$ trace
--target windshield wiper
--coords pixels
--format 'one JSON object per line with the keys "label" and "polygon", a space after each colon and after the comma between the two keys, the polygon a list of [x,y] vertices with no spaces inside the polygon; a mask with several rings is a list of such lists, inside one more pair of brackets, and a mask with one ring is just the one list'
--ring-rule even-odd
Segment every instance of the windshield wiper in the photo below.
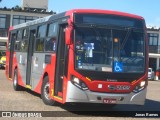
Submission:
{"label": "windshield wiper", "polygon": [[127,33],[120,47],[120,50],[123,49],[123,48],[127,41],[129,37],[132,30],[133,29],[129,28],[128,29]]}

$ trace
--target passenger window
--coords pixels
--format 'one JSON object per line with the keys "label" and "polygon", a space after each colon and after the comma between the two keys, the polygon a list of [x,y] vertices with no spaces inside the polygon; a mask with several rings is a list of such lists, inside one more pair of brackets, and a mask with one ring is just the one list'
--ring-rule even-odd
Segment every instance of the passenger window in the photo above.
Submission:
{"label": "passenger window", "polygon": [[21,40],[22,38],[22,31],[20,29],[17,33],[17,40]]}
{"label": "passenger window", "polygon": [[21,42],[20,49],[22,52],[26,52],[28,49],[28,41],[29,29],[27,28],[23,30],[23,32],[22,36],[23,40]]}
{"label": "passenger window", "polygon": [[46,37],[46,25],[41,25],[43,26],[39,26],[38,29],[37,38],[42,38]]}
{"label": "passenger window", "polygon": [[28,39],[24,40],[21,42],[21,50],[22,52],[26,52],[28,49]]}
{"label": "passenger window", "polygon": [[48,25],[48,32],[47,37],[57,36],[57,23],[52,23]]}
{"label": "passenger window", "polygon": [[23,39],[27,39],[28,37],[29,32],[28,28],[27,28],[23,30]]}
{"label": "passenger window", "polygon": [[37,39],[36,42],[36,51],[44,51],[44,39]]}
{"label": "passenger window", "polygon": [[20,47],[22,38],[22,31],[20,30],[18,31],[17,32],[17,38],[15,42],[15,50],[20,51]]}
{"label": "passenger window", "polygon": [[41,25],[43,26],[39,26],[38,29],[36,43],[36,51],[44,51],[44,39],[46,36],[46,32],[47,28],[46,30],[47,26],[48,25]]}
{"label": "passenger window", "polygon": [[51,37],[53,38],[47,38],[45,42],[45,51],[56,51],[56,40],[57,42],[56,37]]}
{"label": "passenger window", "polygon": [[52,23],[48,25],[47,32],[47,39],[45,41],[45,51],[49,51],[47,52],[51,51],[54,51],[55,53],[56,49],[57,37],[57,32],[58,24],[56,23]]}

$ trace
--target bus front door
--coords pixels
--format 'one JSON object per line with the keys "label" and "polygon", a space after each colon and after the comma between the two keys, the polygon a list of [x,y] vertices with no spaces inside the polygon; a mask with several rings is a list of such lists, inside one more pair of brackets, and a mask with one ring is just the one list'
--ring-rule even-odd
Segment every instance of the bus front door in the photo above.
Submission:
{"label": "bus front door", "polygon": [[67,69],[66,65],[69,63],[66,63],[66,59],[68,62],[68,49],[65,43],[65,27],[67,26],[63,25],[60,25],[60,30],[58,31],[60,31],[59,35],[57,48],[56,55],[56,63],[55,78],[54,91],[54,95],[62,98],[63,94],[63,82],[64,78],[67,74]]}

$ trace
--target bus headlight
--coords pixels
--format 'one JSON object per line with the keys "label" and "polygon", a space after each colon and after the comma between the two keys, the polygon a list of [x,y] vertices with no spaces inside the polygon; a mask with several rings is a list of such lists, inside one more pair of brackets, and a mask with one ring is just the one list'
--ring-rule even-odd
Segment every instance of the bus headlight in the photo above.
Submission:
{"label": "bus headlight", "polygon": [[87,86],[83,81],[76,77],[72,77],[71,81],[74,85],[83,90],[88,90],[88,87]]}
{"label": "bus headlight", "polygon": [[138,92],[139,92],[144,89],[146,85],[146,81],[142,81],[134,88],[133,92],[137,93]]}
{"label": "bus headlight", "polygon": [[146,83],[146,81],[142,81],[140,84],[141,87],[144,87]]}

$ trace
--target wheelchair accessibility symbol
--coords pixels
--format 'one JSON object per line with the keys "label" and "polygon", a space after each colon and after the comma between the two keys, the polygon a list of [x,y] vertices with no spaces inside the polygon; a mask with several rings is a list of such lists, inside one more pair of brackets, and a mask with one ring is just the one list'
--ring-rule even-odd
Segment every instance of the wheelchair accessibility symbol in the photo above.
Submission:
{"label": "wheelchair accessibility symbol", "polygon": [[114,62],[114,72],[123,72],[123,63],[121,62]]}

